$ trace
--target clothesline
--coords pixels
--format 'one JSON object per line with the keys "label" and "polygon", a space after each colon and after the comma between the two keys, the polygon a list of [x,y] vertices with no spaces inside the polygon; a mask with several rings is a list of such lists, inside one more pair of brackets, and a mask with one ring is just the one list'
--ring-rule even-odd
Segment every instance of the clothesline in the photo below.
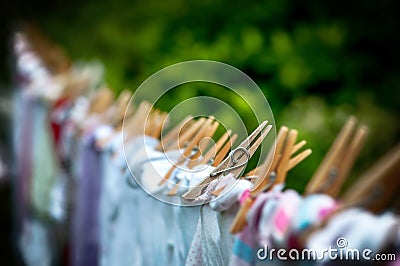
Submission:
{"label": "clothesline", "polygon": [[[297,141],[297,131],[284,126],[280,129],[275,145],[259,167],[243,178],[241,173],[258,144],[251,146],[239,155],[241,145],[234,144],[235,134],[229,131],[217,141],[215,152],[200,154],[198,147],[201,138],[212,138],[219,124],[212,118],[192,119],[189,114],[182,124],[168,132],[166,138],[160,140],[162,126],[168,115],[143,101],[127,118],[125,128],[126,136],[122,137],[122,123],[131,94],[125,91],[115,100],[111,90],[99,87],[99,70],[90,68],[71,71],[66,75],[49,71],[43,58],[44,49],[37,49],[41,42],[20,32],[15,39],[15,54],[17,81],[14,103],[14,143],[18,173],[15,188],[19,245],[26,264],[107,265],[226,265],[286,264],[285,260],[269,258],[265,247],[297,251],[312,249],[316,255],[309,263],[331,263],[328,257],[318,260],[329,247],[344,249],[371,250],[370,257],[378,255],[400,255],[400,222],[397,209],[390,206],[399,186],[399,146],[395,147],[349,190],[342,199],[337,196],[363,144],[367,130],[365,126],[356,127],[356,120],[352,118],[347,122],[307,187],[305,195],[285,187],[287,172],[311,154],[310,150],[299,151],[306,145],[305,141]],[[261,143],[271,127],[264,122],[254,131]],[[236,159],[241,161],[236,165],[225,165]],[[193,197],[191,191],[202,191]],[[204,189],[198,190],[200,184],[205,184]]]}

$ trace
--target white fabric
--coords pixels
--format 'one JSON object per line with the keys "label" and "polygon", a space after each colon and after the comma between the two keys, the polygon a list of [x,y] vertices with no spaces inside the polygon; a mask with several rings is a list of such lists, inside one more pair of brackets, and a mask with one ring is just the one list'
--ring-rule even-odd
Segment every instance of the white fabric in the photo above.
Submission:
{"label": "white fabric", "polygon": [[214,180],[207,188],[205,193],[203,194],[204,200],[210,199],[212,190],[225,186],[225,188],[222,193],[208,204],[202,205],[200,209],[200,217],[197,226],[195,235],[194,235],[186,261],[186,265],[228,265],[234,240],[233,236],[230,232],[230,227],[237,214],[239,207],[238,199],[242,192],[251,186],[250,182],[243,180],[238,181],[234,179],[233,175],[226,175]]}
{"label": "white fabric", "polygon": [[229,230],[239,208],[239,204],[235,203],[230,209],[223,212],[216,212],[207,204],[201,206],[200,211],[200,217],[197,225],[196,232],[190,247],[186,261],[186,265],[219,265],[223,266],[229,264],[230,257],[234,239]]}
{"label": "white fabric", "polygon": [[151,150],[147,150],[145,156],[147,157],[137,163],[139,165],[133,173],[139,177],[139,181],[145,190],[151,193],[158,191],[160,188],[158,185],[167,173],[176,162],[180,156],[180,151],[171,151],[166,154],[158,151]]}
{"label": "white fabric", "polygon": [[224,180],[219,183],[216,188],[217,189],[223,186],[225,186],[224,190],[220,194],[219,196],[214,199],[210,201],[210,207],[216,211],[221,212],[230,209],[233,205],[239,201],[239,197],[243,192],[251,187],[251,182],[243,179],[238,180],[234,178],[233,174],[228,174],[230,175],[225,176]]}
{"label": "white fabric", "polygon": [[274,214],[279,202],[279,200],[282,194],[282,191],[285,185],[283,184],[278,184],[272,188],[269,192],[267,192],[270,197],[270,199],[264,204],[260,218],[258,231],[259,235],[258,237],[260,246],[264,246],[266,244],[270,245],[271,241],[272,228],[271,223]]}

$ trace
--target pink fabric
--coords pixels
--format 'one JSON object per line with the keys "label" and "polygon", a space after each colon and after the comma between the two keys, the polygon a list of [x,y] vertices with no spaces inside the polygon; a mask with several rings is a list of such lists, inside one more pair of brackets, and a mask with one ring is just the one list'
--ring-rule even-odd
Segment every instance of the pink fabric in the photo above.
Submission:
{"label": "pink fabric", "polygon": [[246,199],[250,197],[250,193],[249,189],[248,189],[244,191],[240,197],[239,202],[241,203],[239,204],[243,204],[244,203]]}
{"label": "pink fabric", "polygon": [[290,221],[285,213],[282,209],[279,209],[276,214],[274,222],[275,224],[276,229],[280,230],[278,231],[282,231],[287,227],[288,227]]}
{"label": "pink fabric", "polygon": [[324,219],[326,217],[331,213],[337,208],[337,205],[333,206],[329,207],[331,208],[326,208],[320,209],[318,215],[320,219]]}
{"label": "pink fabric", "polygon": [[297,209],[302,200],[302,198],[296,191],[292,190],[286,190],[283,194],[279,202],[275,212],[272,219],[272,237],[273,241],[276,245],[280,247],[286,247],[289,241],[289,232],[291,227],[292,219],[294,218]]}

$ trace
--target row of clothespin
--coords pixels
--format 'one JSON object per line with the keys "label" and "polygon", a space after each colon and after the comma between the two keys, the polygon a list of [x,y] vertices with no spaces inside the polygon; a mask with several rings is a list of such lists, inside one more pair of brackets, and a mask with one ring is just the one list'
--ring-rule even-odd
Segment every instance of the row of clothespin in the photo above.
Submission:
{"label": "row of clothespin", "polygon": [[[196,119],[189,116],[169,131],[161,140],[156,149],[165,152],[182,148],[182,155],[158,184],[162,185],[168,181],[176,168],[185,164],[186,168],[191,169],[198,165],[211,165],[215,167],[213,171],[193,188],[183,195],[183,200],[192,201],[202,194],[210,183],[222,175],[233,174],[235,178],[242,178],[243,172],[249,161],[272,128],[267,121],[262,122],[240,145],[232,149],[234,143],[237,138],[237,134],[232,134],[232,130],[228,130],[207,150],[208,144],[214,136],[219,126],[219,122],[212,117],[207,118],[203,117]],[[281,127],[275,147],[271,149],[265,161],[261,166],[246,175],[258,176],[253,180],[255,184],[254,195],[265,190],[265,182],[272,173],[277,176],[277,182],[284,183],[287,172],[311,154],[312,150],[308,149],[297,155],[293,156],[307,143],[303,140],[296,144],[297,131],[293,129],[289,131],[287,127]],[[124,123],[124,133],[129,139],[141,134],[148,135],[160,139],[162,126],[166,122],[167,114],[152,108],[148,102],[143,102],[131,113],[126,115]],[[111,114],[106,117],[115,118],[110,120],[119,130],[123,119],[122,110],[126,109],[129,93],[124,91],[112,105],[111,96],[109,90],[101,90],[94,98],[95,107],[91,106],[90,111]],[[177,182],[167,195],[175,196],[181,182]],[[213,195],[218,195],[224,187],[218,191],[214,191]],[[279,151],[275,157],[275,150]]]}
{"label": "row of clothespin", "polygon": [[[326,219],[322,226],[335,214],[350,207],[362,207],[376,213],[384,211],[396,197],[400,198],[396,193],[400,187],[400,144],[398,144],[375,164],[338,199],[341,207]],[[321,193],[337,198],[365,142],[368,130],[366,126],[362,125],[356,130],[357,120],[352,116],[346,123],[315,173],[306,186],[305,195]],[[270,190],[274,186],[284,182],[288,171],[311,153],[308,149],[288,161],[289,157],[304,145],[304,140],[294,145],[297,132],[291,129],[287,137],[287,127],[282,127],[279,132],[275,147],[267,157],[264,164],[252,173],[258,176],[255,180],[254,185],[250,192],[250,197],[244,201],[231,227],[231,233],[239,233],[246,224],[246,215],[252,204],[260,193]],[[307,230],[304,234],[303,241],[314,231],[318,230],[319,226]]]}
{"label": "row of clothespin", "polygon": [[[189,169],[199,163],[212,163],[216,168],[193,188],[183,195],[183,200],[190,201],[201,195],[210,183],[223,174],[233,174],[235,178],[241,178],[247,163],[271,129],[266,120],[245,140],[228,154],[232,146],[233,141],[228,141],[231,131],[226,132],[217,142],[215,146],[200,157],[200,141],[204,138],[213,136],[219,124],[211,118],[201,118],[189,126],[181,135],[186,146],[180,162],[186,157],[190,156]],[[245,217],[247,212],[258,195],[271,189],[276,185],[285,183],[287,174],[292,169],[311,154],[311,150],[307,149],[299,153],[298,152],[307,143],[303,140],[296,143],[298,131],[282,126],[279,131],[276,141],[262,165],[247,174],[247,176],[253,176],[253,186],[250,192],[250,196],[243,204],[231,228],[232,233],[240,232],[246,223]],[[351,117],[344,126],[314,175],[310,180],[305,191],[305,195],[323,193],[335,198],[338,196],[365,142],[367,134],[367,127],[362,125],[356,131],[355,128],[357,123],[355,118]],[[398,147],[388,155],[390,160],[385,160],[373,168],[372,172],[355,184],[353,188],[343,196],[341,200],[342,206],[357,206],[357,202],[374,206],[373,210],[378,211],[376,205],[378,201],[372,201],[371,196],[383,191],[379,202],[389,203],[395,189],[399,187],[399,181],[395,174],[399,164],[399,153]],[[174,165],[160,183],[161,184],[168,180],[175,167]],[[177,140],[180,138],[175,127],[170,133],[168,140],[170,140],[173,132]],[[176,195],[177,184],[169,195]],[[386,204],[380,203],[380,211]],[[174,147],[180,147],[179,143],[174,143]],[[215,196],[221,191],[214,191]],[[389,180],[394,178],[393,182],[389,184]]]}
{"label": "row of clothespin", "polygon": [[[240,145],[232,148],[237,136],[229,129],[207,150],[209,142],[214,136],[220,124],[211,117],[195,119],[189,115],[179,124],[170,130],[162,138],[156,149],[165,152],[182,148],[183,152],[177,164],[172,167],[160,182],[160,186],[169,179],[177,166],[184,163],[190,169],[201,164],[207,164],[216,167],[211,173],[183,195],[184,200],[191,201],[198,197],[212,181],[224,174],[233,174],[235,178],[245,178],[252,177],[253,186],[250,190],[250,196],[242,205],[231,227],[231,233],[241,232],[246,223],[246,214],[257,197],[262,193],[269,191],[275,186],[286,182],[287,173],[311,154],[311,148],[299,152],[306,144],[305,140],[297,141],[298,134],[297,130],[282,126],[279,131],[276,140],[262,164],[243,176],[243,172],[248,162],[269,132],[272,126],[266,121],[262,122]],[[153,108],[148,102],[142,102],[135,108],[126,109],[132,95],[129,91],[125,90],[115,99],[114,93],[109,88],[103,88],[91,96],[88,111],[86,117],[98,116],[106,123],[114,127],[116,134],[121,131],[123,126],[127,138],[133,138],[140,135],[147,135],[156,138],[160,138],[163,127],[168,118],[168,114]],[[355,118],[351,117],[344,126],[316,171],[306,186],[305,195],[324,193],[333,197],[337,198],[365,142],[368,130],[366,126],[362,125],[356,129],[357,122]],[[392,202],[393,198],[400,198],[396,192],[400,189],[400,145],[397,145],[380,160],[344,193],[339,199],[341,207],[337,211],[354,206],[361,206],[377,213],[381,212]],[[70,62],[60,50],[55,48],[37,34],[34,28],[27,27],[25,32],[36,50],[45,62],[50,70],[57,74],[62,72],[69,73]],[[84,93],[88,83],[82,82],[74,82],[73,76],[67,74],[71,81],[67,83],[63,93],[70,101],[74,101],[79,95]],[[176,195],[178,183],[170,191],[169,195]],[[99,146],[107,143],[108,138],[98,141]],[[223,188],[219,188],[213,195],[218,195]]]}

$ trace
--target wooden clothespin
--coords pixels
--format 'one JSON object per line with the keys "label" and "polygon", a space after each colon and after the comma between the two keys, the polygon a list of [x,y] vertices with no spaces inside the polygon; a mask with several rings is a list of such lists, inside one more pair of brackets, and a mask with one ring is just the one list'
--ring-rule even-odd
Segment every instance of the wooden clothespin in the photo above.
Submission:
{"label": "wooden clothespin", "polygon": [[212,165],[216,167],[217,166],[225,159],[227,155],[231,150],[231,148],[233,144],[236,140],[238,136],[237,134],[234,134],[225,144],[217,154],[214,159]]}
{"label": "wooden clothespin", "polygon": [[204,134],[208,127],[211,123],[213,119],[214,118],[210,118],[206,120],[205,118],[200,118],[199,121],[201,121],[200,128],[198,132],[196,134],[188,144],[183,153],[178,161],[178,163],[174,164],[171,168],[167,173],[165,177],[161,180],[159,184],[160,186],[164,184],[171,176],[174,171],[178,165],[180,165],[186,161],[189,157],[189,156],[193,156],[197,153],[196,149],[196,153],[192,153],[195,147],[197,148],[198,144],[203,137]]}
{"label": "wooden clothespin", "polygon": [[[343,127],[341,131],[336,138],[325,157],[309,182],[305,191],[305,195],[308,195],[316,193],[324,193],[336,198],[344,182],[350,171],[364,144],[368,129],[364,126],[360,126],[356,132],[354,133],[357,121],[354,117],[350,117]],[[311,227],[304,231],[299,238],[299,242],[304,244],[312,233],[325,226],[333,216],[345,208],[345,204],[341,204],[341,206],[325,218],[321,224]],[[353,193],[359,189],[355,188],[350,192]]]}
{"label": "wooden clothespin", "polygon": [[73,102],[76,98],[85,93],[89,87],[89,85],[90,81],[88,77],[75,72],[71,70],[67,71],[67,72],[57,75],[56,78],[59,82],[64,84],[64,89],[63,89],[61,98],[67,99],[69,102]]}
{"label": "wooden clothespin", "polygon": [[114,93],[108,88],[103,88],[98,91],[90,101],[89,110],[88,109],[88,114],[100,114],[105,112],[113,102],[114,97]]}
{"label": "wooden clothespin", "polygon": [[155,128],[154,130],[153,137],[160,139],[161,135],[162,128],[165,123],[168,123],[168,113],[164,112],[160,112],[162,113],[157,117],[157,120],[155,124]]}
{"label": "wooden clothespin", "polygon": [[130,100],[132,96],[132,92],[128,90],[123,90],[118,97],[114,104],[115,108],[113,112],[112,111],[111,124],[112,125],[117,128],[121,126],[124,118],[125,116],[128,117],[133,113],[134,109],[135,108],[127,108]]}
{"label": "wooden clothespin", "polygon": [[[201,156],[200,146],[202,141],[205,140],[205,142],[208,142],[212,136],[213,136],[219,125],[219,124],[216,120],[212,125],[206,122],[206,123],[201,133],[199,132],[202,136],[198,143],[196,147],[195,145],[195,149],[192,149],[193,153],[189,156],[188,157],[188,162],[187,167],[188,169],[192,169],[196,164],[196,159],[200,156]],[[182,181],[180,179],[180,181],[176,183],[169,193],[167,195],[171,196],[175,196],[180,185]],[[197,141],[197,134],[193,141]],[[210,121],[211,121],[215,118],[211,118]],[[194,165],[190,163],[195,162]],[[203,143],[206,145],[207,147],[207,143]],[[190,145],[188,145],[189,149]]]}
{"label": "wooden clothespin", "polygon": [[124,125],[124,133],[126,133],[126,138],[131,138],[136,136],[145,134],[145,122],[151,110],[151,104],[143,100],[137,108],[134,114],[126,119],[125,118]]}
{"label": "wooden clothespin", "polygon": [[113,104],[108,107],[103,113],[105,123],[113,127],[114,132],[108,136],[102,139],[97,140],[97,145],[100,147],[104,147],[115,135],[121,132],[122,128],[122,124],[125,117],[128,118],[132,115],[135,109],[134,106],[128,109],[127,108],[130,99],[132,95],[131,91],[125,90],[120,93],[120,94]]}
{"label": "wooden clothespin", "polygon": [[199,163],[199,159],[204,151],[208,148],[207,147],[211,141],[216,131],[219,126],[219,122],[215,121],[214,123],[207,126],[207,128],[204,133],[203,137],[198,144],[198,147],[197,152],[190,160],[187,165],[189,168],[193,168],[195,166]]}
{"label": "wooden clothespin", "polygon": [[343,208],[356,207],[363,207],[375,213],[379,213],[385,210],[385,209],[390,203],[393,198],[398,192],[400,188],[400,142],[378,161],[356,182],[348,189],[341,199]]}
{"label": "wooden clothespin", "polygon": [[[195,161],[191,161],[188,165],[189,167],[193,167],[198,164],[207,164],[214,165],[217,154],[220,153],[221,149],[223,149],[225,143],[228,139],[230,137],[231,131],[232,130],[228,130],[217,142],[217,143],[210,148],[205,154],[202,158],[198,158],[200,159],[198,163]],[[231,144],[234,140],[230,139],[232,140],[228,142],[227,146],[231,145]]]}
{"label": "wooden clothespin", "polygon": [[298,134],[297,130],[290,130],[286,127],[282,126],[279,131],[277,138],[273,147],[268,154],[263,164],[259,168],[254,171],[254,175],[258,177],[255,180],[254,185],[250,190],[250,197],[245,200],[235,218],[230,230],[234,234],[240,232],[246,224],[246,216],[248,212],[258,195],[270,189],[275,185],[285,183],[287,172],[297,165],[311,154],[311,149],[307,149],[296,156],[292,158],[290,157],[293,155],[307,143],[305,141],[301,141],[297,144],[295,144]]}
{"label": "wooden clothespin", "polygon": [[[215,167],[219,165],[226,156],[231,149],[232,146],[235,142],[237,138],[237,134],[233,134],[231,138],[226,142],[224,146],[220,146],[218,145],[220,141],[224,141],[223,139],[225,135],[231,134],[227,132],[224,136],[221,137],[221,139],[217,142],[216,147],[216,154],[214,160],[209,154],[205,155],[202,161],[204,163],[208,163]],[[219,195],[225,188],[225,186],[222,186],[222,187],[211,192],[211,195],[215,196],[219,196]],[[211,149],[207,152],[210,153],[215,154]]]}
{"label": "wooden clothespin", "polygon": [[[354,132],[357,122],[357,121],[354,117],[350,117],[345,124],[332,145],[321,163],[306,187],[304,195],[308,195],[318,193],[324,193],[336,198],[340,190],[363,146],[367,135],[367,129],[365,126],[361,126]],[[338,209],[325,218],[324,222],[316,226],[313,226],[304,231],[299,238],[301,243],[305,243],[310,235],[314,232],[325,226],[332,216],[339,212],[342,207]]]}
{"label": "wooden clothespin", "polygon": [[[202,164],[202,162],[206,163],[213,157],[209,157],[207,161],[207,157],[211,156],[211,154],[214,154],[220,150],[222,145],[212,145],[206,154],[205,152],[206,150],[219,125],[220,124],[216,121],[213,125],[209,125],[202,139],[199,143],[199,148],[195,156],[193,156],[190,160],[187,165],[188,168],[191,169],[196,166]],[[201,158],[202,153],[205,153],[202,158]]]}
{"label": "wooden clothespin", "polygon": [[96,92],[90,100],[89,105],[88,111],[86,113],[83,120],[79,125],[80,131],[84,132],[86,127],[92,123],[86,123],[92,118],[96,118],[97,120],[104,121],[106,118],[105,114],[108,108],[112,105],[114,96],[114,93],[108,88],[104,87]]}
{"label": "wooden clothespin", "polygon": [[357,131],[353,133],[357,122],[354,117],[350,117],[340,132],[332,146],[308,184],[305,191],[306,195],[317,193],[324,193],[333,197],[337,196],[341,188],[364,144],[368,131],[366,126],[360,126]]}
{"label": "wooden clothespin", "polygon": [[225,159],[206,177],[195,186],[183,195],[182,198],[187,201],[191,201],[195,200],[202,194],[209,184],[211,182],[223,174],[232,173],[236,179],[238,177],[246,166],[248,162],[261,143],[269,132],[272,126],[268,125],[268,121],[264,121],[258,128],[235,149],[231,152],[229,156]]}
{"label": "wooden clothespin", "polygon": [[175,150],[183,148],[185,145],[186,144],[188,143],[189,139],[193,138],[197,131],[202,127],[206,120],[206,118],[202,117],[199,119],[190,126],[183,134],[179,134],[179,138],[174,140],[173,141],[171,145],[170,144],[168,150]]}
{"label": "wooden clothespin", "polygon": [[177,125],[166,134],[166,136],[162,137],[160,142],[155,149],[159,151],[163,151],[165,152],[169,150],[170,150],[171,146],[178,140],[183,133],[193,125],[194,121],[192,116],[188,116],[185,118]]}
{"label": "wooden clothespin", "polygon": [[158,139],[160,137],[162,126],[164,122],[167,117],[167,113],[161,111],[157,109],[156,109],[152,111],[151,111],[145,122],[145,135],[147,135]]}
{"label": "wooden clothespin", "polygon": [[389,204],[393,198],[398,197],[398,192],[400,188],[400,143],[387,153],[377,162],[347,190],[341,198],[339,207],[325,218],[319,225],[313,226],[302,233],[299,239],[299,241],[303,247],[310,236],[315,232],[326,226],[333,217],[344,210],[354,207],[360,207],[365,208],[374,213],[381,213]]}

